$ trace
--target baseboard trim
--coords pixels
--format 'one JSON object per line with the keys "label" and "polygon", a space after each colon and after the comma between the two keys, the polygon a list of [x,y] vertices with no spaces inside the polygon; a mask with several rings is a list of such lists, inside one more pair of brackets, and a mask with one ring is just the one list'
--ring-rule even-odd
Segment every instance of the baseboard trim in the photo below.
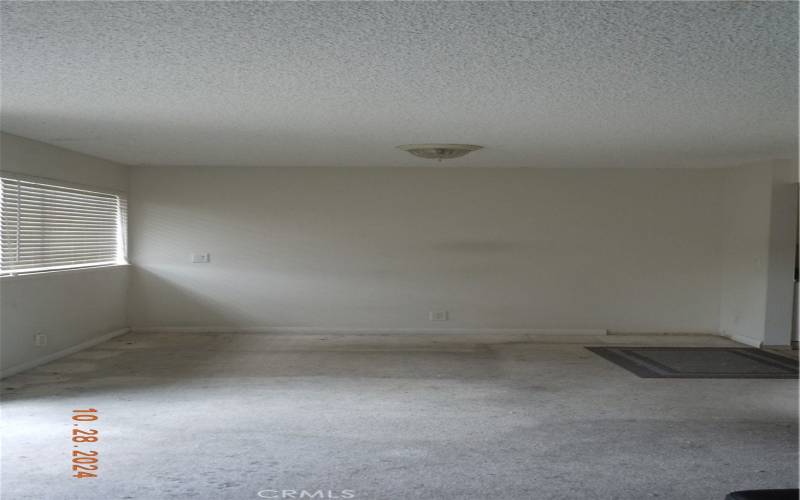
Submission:
{"label": "baseboard trim", "polygon": [[608,336],[721,336],[720,332],[716,331],[608,331]]}
{"label": "baseboard trim", "polygon": [[68,348],[64,349],[29,362],[25,363],[0,371],[0,379],[5,378],[36,367],[89,348],[131,331],[131,329],[126,327],[104,334]]}
{"label": "baseboard trim", "polygon": [[744,336],[737,335],[733,334],[721,333],[720,336],[731,339],[742,344],[752,346],[750,347],[762,348],[762,342],[756,339]]}
{"label": "baseboard trim", "polygon": [[421,334],[449,334],[464,335],[468,334],[551,335],[606,335],[607,331],[603,329],[530,329],[488,328],[468,329],[460,328],[418,329],[396,328],[349,328],[327,327],[226,327],[208,326],[192,327],[162,326],[160,327],[132,327],[131,330],[135,333],[249,333],[272,334],[308,334],[323,335],[346,334],[375,335],[398,334],[410,335]]}

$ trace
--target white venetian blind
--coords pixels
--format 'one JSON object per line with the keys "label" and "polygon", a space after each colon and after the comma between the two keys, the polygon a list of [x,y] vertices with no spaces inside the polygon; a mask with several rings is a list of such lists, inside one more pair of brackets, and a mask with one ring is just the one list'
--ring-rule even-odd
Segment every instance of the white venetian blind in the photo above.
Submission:
{"label": "white venetian blind", "polygon": [[122,263],[125,259],[124,239],[126,208],[125,198],[119,194],[61,185],[43,180],[30,180],[23,178],[0,176],[0,273],[4,274]]}

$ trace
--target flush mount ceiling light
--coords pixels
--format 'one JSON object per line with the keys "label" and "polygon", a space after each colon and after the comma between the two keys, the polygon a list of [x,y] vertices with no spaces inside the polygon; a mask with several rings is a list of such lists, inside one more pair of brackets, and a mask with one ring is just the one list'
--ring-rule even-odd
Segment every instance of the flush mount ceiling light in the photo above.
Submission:
{"label": "flush mount ceiling light", "polygon": [[416,156],[427,159],[435,159],[439,161],[446,159],[451,159],[461,157],[473,151],[482,149],[482,146],[465,144],[410,144],[397,146],[397,148],[408,152]]}

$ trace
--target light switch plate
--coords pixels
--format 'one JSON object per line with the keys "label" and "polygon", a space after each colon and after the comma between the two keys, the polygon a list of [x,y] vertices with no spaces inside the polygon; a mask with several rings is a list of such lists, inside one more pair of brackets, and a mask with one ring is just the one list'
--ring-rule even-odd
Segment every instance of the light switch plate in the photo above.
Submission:
{"label": "light switch plate", "polygon": [[191,256],[191,262],[194,263],[210,263],[210,254],[208,253],[192,253]]}

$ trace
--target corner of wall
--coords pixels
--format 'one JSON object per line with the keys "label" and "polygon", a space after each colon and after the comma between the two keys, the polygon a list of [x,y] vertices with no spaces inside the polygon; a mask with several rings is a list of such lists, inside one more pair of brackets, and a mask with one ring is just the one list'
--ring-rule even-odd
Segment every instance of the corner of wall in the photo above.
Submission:
{"label": "corner of wall", "polygon": [[760,345],[764,339],[764,326],[766,310],[766,296],[769,238],[769,220],[771,197],[772,171],[771,163],[761,163],[727,168],[723,194],[724,202],[721,225],[723,229],[721,256],[722,264],[720,311],[720,330],[726,336],[749,345]]}
{"label": "corner of wall", "polygon": [[[111,267],[40,274],[4,282],[0,299],[0,315],[2,319],[2,355],[0,362],[6,375],[11,371],[19,371],[79,350],[127,329],[128,278],[130,273],[126,266]],[[0,132],[0,165],[4,171],[127,192],[130,178],[130,168],[126,165],[79,153],[34,140]],[[47,346],[33,347],[32,334],[40,331],[50,335]]]}

